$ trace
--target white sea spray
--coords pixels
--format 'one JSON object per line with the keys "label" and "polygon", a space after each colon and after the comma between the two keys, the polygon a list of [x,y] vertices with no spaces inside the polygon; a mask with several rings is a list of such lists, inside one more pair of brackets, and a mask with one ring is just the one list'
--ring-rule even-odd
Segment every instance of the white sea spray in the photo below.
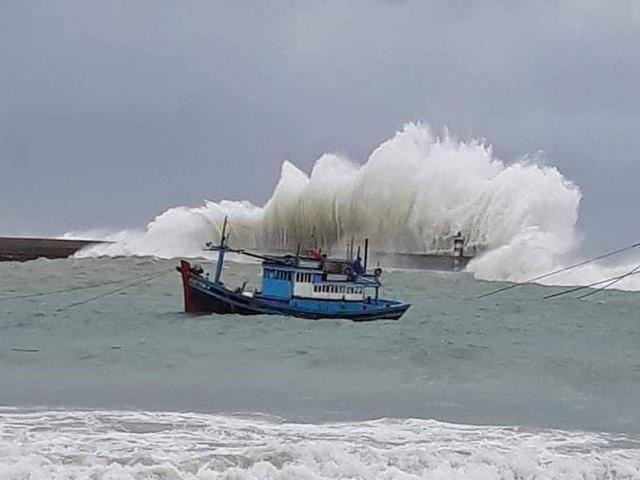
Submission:
{"label": "white sea spray", "polygon": [[[567,264],[579,244],[576,224],[578,220],[581,190],[557,169],[530,158],[507,163],[495,157],[491,146],[482,141],[461,141],[447,133],[437,137],[427,125],[410,123],[376,148],[362,166],[336,154],[326,154],[318,158],[309,176],[286,160],[282,166],[280,179],[269,201],[262,208],[247,201],[208,201],[200,207],[173,207],[160,214],[142,231],[123,231],[102,236],[115,244],[96,246],[83,251],[80,256],[112,255],[151,255],[168,258],[179,256],[203,256],[203,244],[219,238],[225,215],[231,220],[230,240],[235,247],[295,251],[298,245],[340,249],[353,239],[370,238],[372,250],[419,253],[450,252],[453,238],[459,231],[464,234],[466,251],[485,251],[467,267],[480,279],[522,281]],[[611,268],[585,267],[565,276],[548,279],[549,283],[584,284],[630,271],[633,262],[625,261]],[[615,287],[630,290],[640,289],[640,275],[618,283]],[[71,232],[66,236],[79,236]]]}

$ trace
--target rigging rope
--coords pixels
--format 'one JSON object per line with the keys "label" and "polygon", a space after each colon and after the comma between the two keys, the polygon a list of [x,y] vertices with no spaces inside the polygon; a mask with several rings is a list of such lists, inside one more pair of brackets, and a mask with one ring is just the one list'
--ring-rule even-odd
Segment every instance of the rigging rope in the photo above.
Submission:
{"label": "rigging rope", "polygon": [[567,267],[561,268],[554,271],[531,278],[523,282],[512,284],[477,296],[478,299],[504,292],[521,286],[547,278],[557,274],[565,272],[584,265],[616,255],[640,246],[640,242],[637,242],[626,247],[580,262]]}

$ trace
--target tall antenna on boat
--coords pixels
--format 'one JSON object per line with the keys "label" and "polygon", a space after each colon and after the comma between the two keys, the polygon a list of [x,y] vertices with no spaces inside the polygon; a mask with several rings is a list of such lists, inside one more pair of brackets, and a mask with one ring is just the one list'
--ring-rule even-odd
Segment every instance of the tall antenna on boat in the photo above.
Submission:
{"label": "tall antenna on boat", "polygon": [[365,238],[364,243],[364,264],[363,266],[365,274],[366,274],[367,270],[368,254],[369,240],[368,238]]}

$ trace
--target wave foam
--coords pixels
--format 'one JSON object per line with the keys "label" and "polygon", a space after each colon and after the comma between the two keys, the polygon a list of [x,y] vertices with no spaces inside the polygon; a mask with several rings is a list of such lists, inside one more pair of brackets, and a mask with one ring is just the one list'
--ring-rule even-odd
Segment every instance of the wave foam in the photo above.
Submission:
{"label": "wave foam", "polygon": [[481,427],[449,424],[430,420],[387,420],[334,424],[292,424],[258,417],[248,418],[185,413],[117,412],[4,412],[0,424],[0,477],[6,480],[87,478],[100,479],[279,479],[292,478],[315,479],[351,478],[370,479],[538,479],[634,479],[640,477],[640,451],[637,439],[612,435],[552,430],[537,431],[508,427]]}

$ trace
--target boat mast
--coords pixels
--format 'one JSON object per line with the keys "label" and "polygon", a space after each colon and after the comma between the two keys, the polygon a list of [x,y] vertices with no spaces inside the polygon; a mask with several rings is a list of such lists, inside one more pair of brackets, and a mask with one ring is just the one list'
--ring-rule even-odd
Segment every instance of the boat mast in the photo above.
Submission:
{"label": "boat mast", "polygon": [[228,216],[225,216],[222,231],[220,245],[218,248],[219,255],[218,256],[218,260],[216,266],[216,270],[214,280],[216,284],[222,283],[220,279],[221,277],[226,247],[226,231],[228,219]]}

